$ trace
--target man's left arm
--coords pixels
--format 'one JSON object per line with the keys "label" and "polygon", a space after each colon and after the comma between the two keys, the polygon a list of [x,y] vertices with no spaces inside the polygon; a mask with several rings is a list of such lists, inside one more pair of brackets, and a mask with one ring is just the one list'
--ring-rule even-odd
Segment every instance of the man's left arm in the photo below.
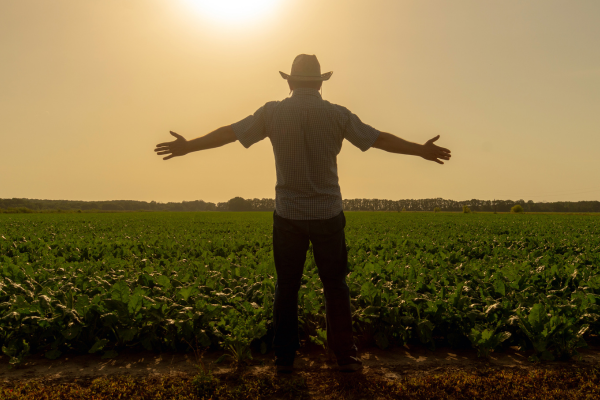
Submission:
{"label": "man's left arm", "polygon": [[435,162],[439,164],[444,164],[443,160],[449,160],[451,157],[451,150],[433,144],[439,139],[439,135],[429,140],[423,145],[407,141],[392,134],[384,132],[381,133],[371,147],[394,153],[419,156],[427,160]]}
{"label": "man's left arm", "polygon": [[230,125],[219,128],[203,136],[188,141],[182,136],[172,131],[169,132],[177,139],[174,141],[161,143],[157,145],[154,151],[159,155],[166,155],[162,160],[167,160],[174,157],[183,156],[189,153],[218,147],[234,142],[238,140],[234,131]]}

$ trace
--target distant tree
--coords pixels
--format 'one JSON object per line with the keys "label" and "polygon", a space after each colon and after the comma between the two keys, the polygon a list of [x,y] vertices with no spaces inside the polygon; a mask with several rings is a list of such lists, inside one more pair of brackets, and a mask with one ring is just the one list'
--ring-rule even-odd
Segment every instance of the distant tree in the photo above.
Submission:
{"label": "distant tree", "polygon": [[439,212],[442,210],[438,207],[435,207],[434,210],[435,213]]}
{"label": "distant tree", "polygon": [[471,213],[471,209],[468,206],[464,205],[463,205],[462,209],[463,213]]}
{"label": "distant tree", "polygon": [[523,208],[519,203],[511,208],[511,213],[523,213]]}
{"label": "distant tree", "polygon": [[[461,211],[464,203],[474,212],[482,211],[497,212],[510,212],[512,207],[518,204],[523,208],[523,212],[564,212],[579,213],[600,212],[600,201],[560,202],[549,203],[520,200],[481,200],[475,199],[459,201],[437,198],[433,199],[407,199],[394,201],[381,199],[343,199],[343,210],[348,211],[427,211],[433,210],[437,207],[444,211]],[[24,198],[0,198],[0,210],[15,212],[20,208],[26,208],[38,212],[56,212],[60,210],[71,212],[81,211],[138,211],[142,210],[163,211],[229,211],[229,201],[216,204],[199,200],[180,202],[161,203],[154,201],[149,202],[129,200],[95,201],[22,199]],[[272,211],[275,207],[275,199],[240,199],[238,207],[245,211]]]}
{"label": "distant tree", "polygon": [[252,210],[252,206],[251,202],[240,197],[236,197],[231,199],[228,201],[228,210],[231,211],[250,211]]}

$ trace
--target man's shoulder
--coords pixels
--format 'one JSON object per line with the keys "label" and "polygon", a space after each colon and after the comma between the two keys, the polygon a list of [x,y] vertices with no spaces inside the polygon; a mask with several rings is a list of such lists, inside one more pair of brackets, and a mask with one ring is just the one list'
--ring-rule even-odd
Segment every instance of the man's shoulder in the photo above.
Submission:
{"label": "man's shoulder", "polygon": [[333,103],[330,102],[326,100],[322,100],[326,107],[327,107],[338,112],[345,114],[350,112],[346,107]]}
{"label": "man's shoulder", "polygon": [[269,119],[270,119],[274,112],[282,102],[283,101],[274,100],[276,101],[269,101],[264,104],[261,108],[263,112],[264,115]]}
{"label": "man's shoulder", "polygon": [[333,103],[323,99],[323,104],[324,108],[328,111],[329,115],[333,116],[340,124],[344,125],[348,119],[350,114],[351,114],[349,110],[344,106]]}
{"label": "man's shoulder", "polygon": [[327,110],[330,113],[342,119],[346,119],[351,112],[346,107],[324,100],[320,99],[316,102],[306,103],[298,103],[298,99],[294,99],[293,97],[289,97],[282,100],[272,101],[265,103],[264,107],[267,112],[272,112],[277,109],[284,110],[288,110],[307,107],[311,108],[315,107]]}
{"label": "man's shoulder", "polygon": [[283,102],[279,100],[275,100],[273,101],[269,101],[265,103],[263,107],[266,109],[272,109],[274,108],[281,103]]}

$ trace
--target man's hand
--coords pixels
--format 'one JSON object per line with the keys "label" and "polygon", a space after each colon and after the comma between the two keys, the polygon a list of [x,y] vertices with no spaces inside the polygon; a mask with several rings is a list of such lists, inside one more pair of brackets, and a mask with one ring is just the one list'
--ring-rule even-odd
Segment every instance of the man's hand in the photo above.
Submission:
{"label": "man's hand", "polygon": [[373,145],[373,147],[386,151],[399,154],[413,155],[420,156],[427,160],[434,161],[440,164],[444,164],[444,162],[439,160],[449,160],[451,156],[450,150],[435,145],[434,142],[438,140],[440,136],[439,135],[431,139],[424,144],[423,145],[407,141],[389,133],[381,132],[379,136]]}
{"label": "man's hand", "polygon": [[157,145],[154,151],[159,155],[163,155],[168,154],[168,156],[164,157],[163,156],[163,160],[167,160],[171,158],[186,155],[189,151],[188,141],[182,136],[170,130],[170,134],[176,138],[176,140],[171,142],[167,142],[161,143]]}
{"label": "man's hand", "polygon": [[440,136],[439,135],[427,141],[422,147],[421,154],[418,154],[424,159],[436,162],[440,164],[444,164],[444,162],[439,160],[449,160],[451,156],[451,150],[435,145],[434,142],[438,140]]}
{"label": "man's hand", "polygon": [[205,135],[188,141],[182,136],[172,131],[169,132],[177,139],[175,141],[162,143],[156,145],[155,152],[159,155],[168,155],[162,159],[167,160],[171,158],[185,155],[192,152],[204,150],[218,147],[237,141],[237,137],[230,124]]}

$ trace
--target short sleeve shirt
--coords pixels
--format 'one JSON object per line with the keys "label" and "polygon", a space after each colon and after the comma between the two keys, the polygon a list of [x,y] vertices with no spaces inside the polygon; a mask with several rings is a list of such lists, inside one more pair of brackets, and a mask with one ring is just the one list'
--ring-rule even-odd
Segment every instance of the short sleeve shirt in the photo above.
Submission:
{"label": "short sleeve shirt", "polygon": [[344,107],[323,100],[317,89],[299,88],[294,90],[293,95],[282,101],[268,102],[253,114],[232,125],[233,130],[241,144],[246,148],[267,137],[271,140],[275,157],[277,181],[276,186],[276,213],[283,218],[299,220],[316,220],[333,218],[342,211],[342,197],[338,181],[337,158],[344,138],[363,151],[369,150],[379,136],[379,131],[364,123],[354,114]]}

